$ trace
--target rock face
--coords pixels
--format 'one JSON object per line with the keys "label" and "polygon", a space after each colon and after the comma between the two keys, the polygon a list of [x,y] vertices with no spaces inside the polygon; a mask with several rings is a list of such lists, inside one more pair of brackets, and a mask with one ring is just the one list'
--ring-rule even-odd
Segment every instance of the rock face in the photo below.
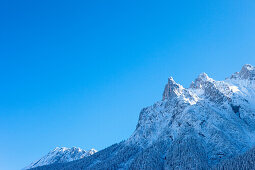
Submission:
{"label": "rock face", "polygon": [[169,98],[176,97],[182,94],[182,92],[184,88],[180,85],[175,82],[171,76],[169,79],[168,77],[168,84],[166,84],[165,89],[163,95],[163,100]]}
{"label": "rock face", "polygon": [[48,165],[58,163],[64,163],[80,159],[92,155],[97,152],[95,149],[92,149],[88,151],[86,151],[76,147],[68,148],[64,147],[60,148],[58,147],[48,153],[47,155],[43,157],[39,160],[34,162],[24,169],[29,169],[45,165]]}
{"label": "rock face", "polygon": [[246,79],[251,80],[255,80],[255,70],[253,66],[248,64],[244,65],[240,72],[238,72],[234,74],[233,74],[231,78],[237,79],[241,79],[245,80]]}
{"label": "rock face", "polygon": [[64,169],[68,170],[73,169],[206,169],[215,167],[221,162],[236,156],[249,150],[255,146],[255,71],[253,66],[249,65],[244,65],[240,72],[235,74],[223,81],[218,81],[214,80],[204,73],[200,74],[191,84],[189,88],[184,88],[173,80],[173,78],[169,78],[163,93],[163,100],[141,110],[138,122],[136,129],[130,138],[120,143],[111,146],[89,157],[68,163],[41,167],[37,169]]}

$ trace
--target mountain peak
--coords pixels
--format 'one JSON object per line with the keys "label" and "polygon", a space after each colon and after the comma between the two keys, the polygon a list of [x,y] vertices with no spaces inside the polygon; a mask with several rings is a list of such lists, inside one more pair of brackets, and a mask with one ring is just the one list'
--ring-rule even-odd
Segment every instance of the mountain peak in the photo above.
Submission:
{"label": "mountain peak", "polygon": [[254,66],[253,66],[250,64],[246,64],[242,67],[245,69],[250,70],[254,70]]}
{"label": "mountain peak", "polygon": [[202,73],[197,77],[203,80],[209,80],[209,76],[204,72]]}
{"label": "mountain peak", "polygon": [[163,100],[172,98],[178,96],[180,96],[182,93],[183,88],[184,90],[183,86],[182,86],[174,81],[173,77],[169,77],[168,80],[168,82],[165,87],[163,94]]}
{"label": "mountain peak", "polygon": [[91,155],[97,152],[97,150],[96,150],[93,148],[91,149],[87,152]]}
{"label": "mountain peak", "polygon": [[230,78],[230,79],[234,79],[249,80],[255,80],[255,70],[254,66],[253,66],[250,64],[245,64],[242,68],[240,72],[237,72],[233,74]]}
{"label": "mountain peak", "polygon": [[196,78],[194,82],[191,83],[190,88],[197,89],[201,89],[204,85],[205,81],[206,82],[214,80],[210,78],[207,74],[203,72],[204,73],[202,73]]}
{"label": "mountain peak", "polygon": [[47,165],[55,163],[63,163],[72,161],[80,159],[92,155],[97,152],[95,149],[93,149],[86,151],[78,147],[66,148],[68,147],[57,147],[51,151],[46,155],[37,161],[31,164],[27,167],[24,169],[28,169],[40,166]]}
{"label": "mountain peak", "polygon": [[50,152],[63,152],[69,149],[65,147],[57,147]]}
{"label": "mountain peak", "polygon": [[240,78],[244,79],[248,79],[253,80],[255,79],[255,70],[253,66],[249,64],[247,64],[243,66],[239,74]]}
{"label": "mountain peak", "polygon": [[168,82],[176,83],[173,78],[172,76],[168,78]]}

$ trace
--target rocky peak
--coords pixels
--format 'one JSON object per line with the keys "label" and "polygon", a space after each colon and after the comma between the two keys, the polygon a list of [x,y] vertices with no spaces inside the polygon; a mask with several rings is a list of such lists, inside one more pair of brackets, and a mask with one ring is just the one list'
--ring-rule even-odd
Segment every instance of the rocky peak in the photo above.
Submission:
{"label": "rocky peak", "polygon": [[67,148],[65,147],[56,147],[55,149],[51,151],[46,155],[40,159],[34,162],[25,168],[23,169],[29,169],[34,168],[40,166],[52,164],[57,163],[64,163],[80,159],[90,156],[97,152],[95,149],[92,149],[87,151],[82,149],[78,147]]}
{"label": "rocky peak", "polygon": [[163,95],[163,100],[168,99],[170,99],[174,97],[179,96],[181,95],[184,88],[180,84],[176,83],[172,77],[170,77],[169,79],[168,77],[168,82],[165,87]]}
{"label": "rocky peak", "polygon": [[203,72],[204,73],[202,73],[197,77],[200,79],[205,81],[210,79],[208,75],[207,74]]}
{"label": "rocky peak", "polygon": [[242,68],[240,72],[238,72],[234,73],[231,77],[231,79],[235,79],[250,80],[255,80],[255,70],[254,66],[253,66],[249,64],[245,64]]}
{"label": "rocky peak", "polygon": [[247,64],[243,66],[239,74],[239,75],[241,79],[247,79],[254,80],[255,78],[255,70],[253,66],[248,64]]}
{"label": "rocky peak", "polygon": [[201,73],[195,80],[195,81],[191,83],[190,88],[197,89],[202,89],[205,83],[213,79],[209,78],[209,76],[205,73]]}
{"label": "rocky peak", "polygon": [[93,148],[88,151],[89,155],[91,155],[97,152],[98,151]]}

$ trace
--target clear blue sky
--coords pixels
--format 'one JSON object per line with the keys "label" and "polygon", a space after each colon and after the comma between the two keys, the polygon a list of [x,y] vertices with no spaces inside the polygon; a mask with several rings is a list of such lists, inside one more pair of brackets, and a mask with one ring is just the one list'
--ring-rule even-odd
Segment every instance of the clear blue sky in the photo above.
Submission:
{"label": "clear blue sky", "polygon": [[243,64],[249,63],[255,65],[255,1],[238,0],[219,0],[207,1],[203,0],[159,1],[118,1],[61,1],[46,0],[42,1],[28,0],[19,1],[5,0],[0,3],[0,139],[0,170],[16,170],[22,168],[57,146],[64,146],[69,147],[76,146],[86,149],[94,148],[99,150],[129,137],[135,129],[140,110],[144,107],[152,104],[161,98],[164,86],[169,76],[173,76],[176,81],[187,87],[196,77],[199,73],[204,72],[215,79],[220,80],[239,70]]}

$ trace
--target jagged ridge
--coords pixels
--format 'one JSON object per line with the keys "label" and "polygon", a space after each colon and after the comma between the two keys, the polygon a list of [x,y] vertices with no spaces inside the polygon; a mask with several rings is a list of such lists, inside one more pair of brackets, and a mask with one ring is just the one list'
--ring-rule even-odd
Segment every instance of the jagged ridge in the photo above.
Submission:
{"label": "jagged ridge", "polygon": [[69,148],[63,147],[56,147],[55,149],[51,151],[46,155],[37,161],[34,162],[24,169],[29,169],[34,168],[40,166],[53,164],[58,163],[64,163],[80,159],[90,156],[97,152],[95,149],[92,149],[88,151],[86,151],[80,148],[76,147]]}
{"label": "jagged ridge", "polygon": [[141,111],[136,129],[129,139],[99,152],[87,158],[68,163],[42,167],[37,169],[137,169],[205,169],[213,167],[223,160],[231,158],[250,149],[254,146],[255,142],[255,70],[253,66],[249,65],[244,65],[240,72],[235,73],[224,81],[216,81],[211,78],[205,73],[200,74],[198,78],[191,84],[189,88],[185,88],[173,80],[173,78],[169,78],[163,94],[163,100],[157,102],[153,105],[145,108]]}

